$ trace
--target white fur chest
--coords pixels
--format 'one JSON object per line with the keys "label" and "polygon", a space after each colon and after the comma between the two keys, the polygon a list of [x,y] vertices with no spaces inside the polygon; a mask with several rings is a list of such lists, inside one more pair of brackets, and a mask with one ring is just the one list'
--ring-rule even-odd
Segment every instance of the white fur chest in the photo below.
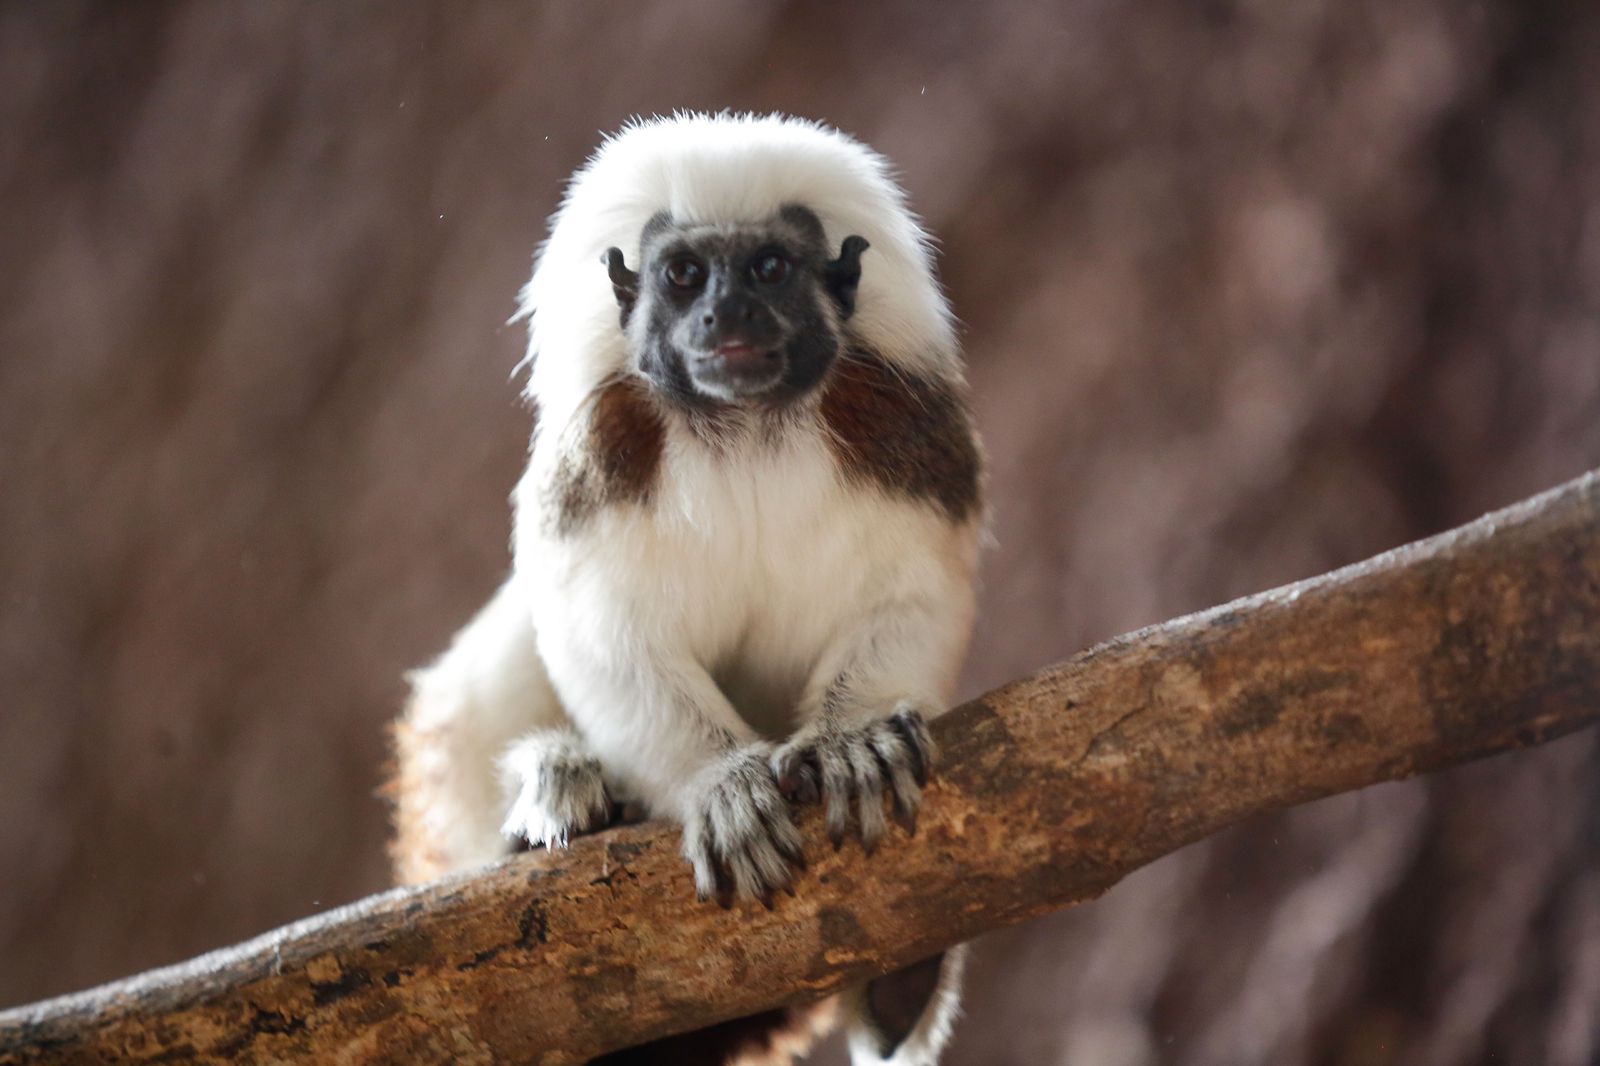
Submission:
{"label": "white fur chest", "polygon": [[804,423],[759,446],[720,447],[697,438],[679,421],[669,427],[655,484],[647,500],[610,506],[575,534],[553,534],[539,516],[539,495],[528,482],[519,488],[516,568],[527,579],[541,645],[578,643],[616,670],[629,669],[628,658],[673,650],[709,671],[748,723],[765,736],[783,736],[794,726],[802,690],[821,657],[878,605],[943,586],[953,530],[926,507],[846,482],[817,427]]}

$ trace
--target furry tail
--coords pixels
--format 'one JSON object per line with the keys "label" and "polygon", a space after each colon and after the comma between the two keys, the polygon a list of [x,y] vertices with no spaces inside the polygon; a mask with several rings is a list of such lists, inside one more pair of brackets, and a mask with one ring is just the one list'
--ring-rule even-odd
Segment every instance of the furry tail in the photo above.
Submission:
{"label": "furry tail", "polygon": [[965,943],[932,958],[875,979],[843,995],[842,1008],[850,1049],[852,1066],[935,1066],[958,1015],[961,984],[969,948]]}
{"label": "furry tail", "polygon": [[447,651],[434,663],[409,675],[413,693],[404,713],[393,727],[395,774],[387,789],[395,807],[395,835],[389,850],[399,883],[416,883],[496,859],[511,850],[500,830],[511,798],[505,795],[496,762],[515,738],[531,730],[568,724],[539,656],[527,601],[514,574],[456,637]]}

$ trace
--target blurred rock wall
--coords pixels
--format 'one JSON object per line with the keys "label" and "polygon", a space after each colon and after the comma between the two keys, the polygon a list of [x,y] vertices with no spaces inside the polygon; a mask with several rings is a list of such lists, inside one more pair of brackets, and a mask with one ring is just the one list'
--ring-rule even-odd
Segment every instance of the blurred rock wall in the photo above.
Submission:
{"label": "blurred rock wall", "polygon": [[[942,244],[942,274],[965,326],[976,400],[992,463],[996,537],[968,679],[973,692],[1123,630],[1336,566],[1459,522],[1600,463],[1600,10],[1579,0],[912,4],[304,4],[275,2],[0,6],[0,1005],[62,992],[209,949],[384,886],[381,728],[402,699],[401,671],[437,652],[506,568],[507,505],[529,422],[509,378],[523,332],[504,324],[566,174],[625,116],[685,107],[779,109],[831,120],[890,154]],[[1600,1052],[1600,762],[1592,736],[1254,821],[1147,868],[1096,904],[988,938],[950,1062],[1103,1064],[1592,1063]]]}

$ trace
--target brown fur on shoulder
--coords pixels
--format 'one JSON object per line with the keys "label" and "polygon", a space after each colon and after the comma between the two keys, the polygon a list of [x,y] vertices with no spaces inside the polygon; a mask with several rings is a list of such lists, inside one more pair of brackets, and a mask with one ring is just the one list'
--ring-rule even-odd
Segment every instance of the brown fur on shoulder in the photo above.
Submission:
{"label": "brown fur on shoulder", "polygon": [[968,412],[956,389],[948,383],[925,379],[892,367],[878,353],[856,348],[840,360],[821,400],[821,413],[839,463],[850,479],[875,484],[885,491],[937,503],[953,521],[960,522],[974,514],[978,506],[981,462]]}
{"label": "brown fur on shoulder", "polygon": [[604,386],[594,395],[583,453],[562,457],[551,492],[551,522],[556,533],[568,535],[602,507],[618,503],[647,501],[655,483],[666,439],[663,418],[646,385],[634,378],[620,378]]}

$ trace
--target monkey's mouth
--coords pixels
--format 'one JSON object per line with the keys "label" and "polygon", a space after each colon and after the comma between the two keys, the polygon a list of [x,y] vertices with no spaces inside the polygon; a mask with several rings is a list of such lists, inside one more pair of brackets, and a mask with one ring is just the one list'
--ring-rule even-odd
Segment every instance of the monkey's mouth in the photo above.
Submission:
{"label": "monkey's mouth", "polygon": [[727,361],[732,364],[739,364],[763,358],[768,355],[775,354],[767,351],[748,341],[742,340],[729,340],[718,345],[712,354]]}
{"label": "monkey's mouth", "polygon": [[690,374],[697,386],[707,393],[726,399],[744,398],[767,392],[781,380],[785,368],[780,349],[761,346],[741,338],[724,340],[711,350],[694,353],[689,361]]}

